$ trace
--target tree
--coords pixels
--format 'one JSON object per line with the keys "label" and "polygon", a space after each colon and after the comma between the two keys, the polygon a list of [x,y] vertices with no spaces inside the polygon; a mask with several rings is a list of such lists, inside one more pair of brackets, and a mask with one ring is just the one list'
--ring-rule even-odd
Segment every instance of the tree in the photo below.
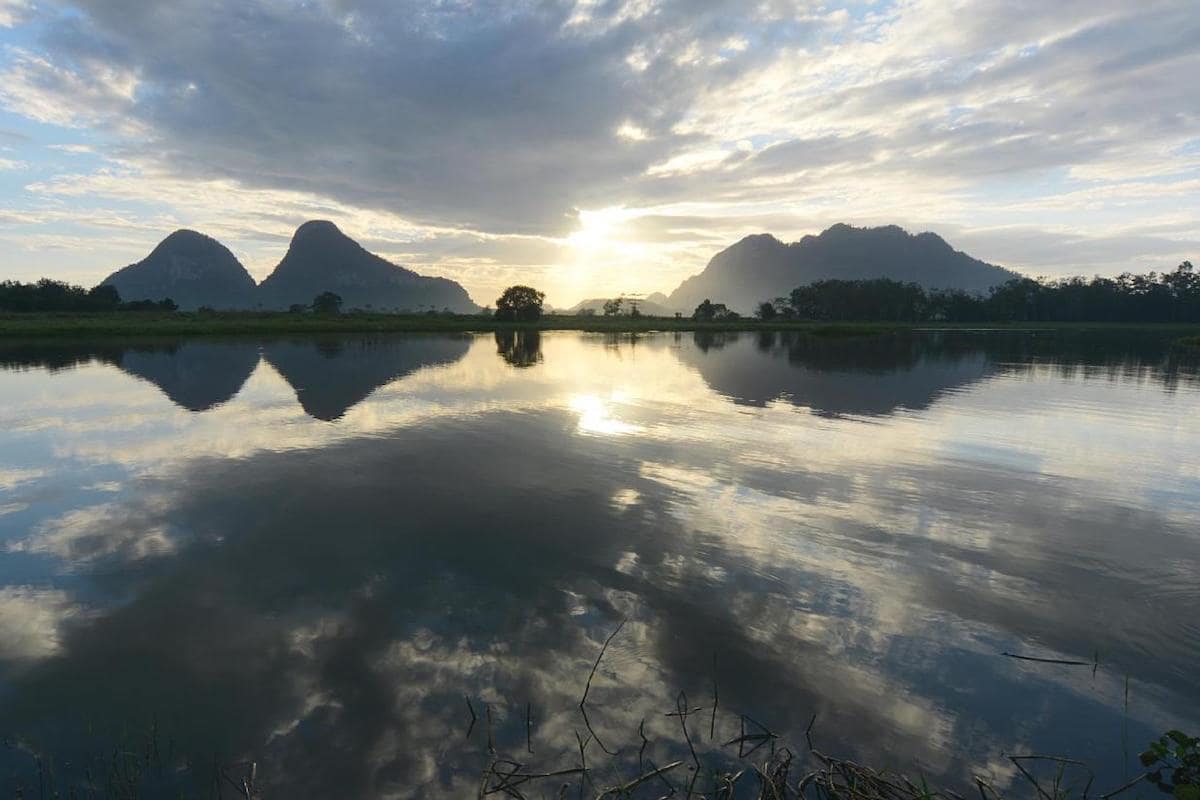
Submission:
{"label": "tree", "polygon": [[710,299],[705,299],[702,303],[697,306],[692,316],[693,320],[699,321],[732,320],[740,317],[737,313],[729,309],[722,303],[712,303]]}
{"label": "tree", "polygon": [[759,305],[756,311],[756,316],[763,321],[769,321],[773,319],[777,316],[777,311],[775,305],[769,301],[762,301]]}
{"label": "tree", "polygon": [[623,300],[620,298],[614,298],[605,301],[603,305],[603,312],[604,316],[614,316],[620,313]]}
{"label": "tree", "polygon": [[336,314],[340,312],[343,304],[343,299],[335,293],[327,291],[316,296],[312,303],[312,309],[314,313]]}
{"label": "tree", "polygon": [[524,322],[530,322],[538,320],[542,314],[544,298],[544,293],[528,286],[516,285],[507,288],[497,300],[495,316],[496,320]]}

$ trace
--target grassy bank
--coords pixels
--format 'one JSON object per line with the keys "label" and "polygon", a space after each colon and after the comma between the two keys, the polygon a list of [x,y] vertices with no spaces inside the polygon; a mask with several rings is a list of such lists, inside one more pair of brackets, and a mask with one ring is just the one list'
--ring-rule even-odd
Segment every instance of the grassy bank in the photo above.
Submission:
{"label": "grassy bank", "polygon": [[701,322],[685,319],[654,317],[599,317],[547,315],[534,324],[507,323],[476,315],[402,315],[356,313],[323,315],[270,312],[170,313],[125,313],[0,314],[0,337],[72,336],[76,337],[123,336],[265,335],[303,333],[468,332],[483,332],[512,329],[569,330],[622,333],[666,331],[720,331],[795,330],[817,335],[867,335],[904,331],[952,330],[1045,331],[1157,331],[1200,344],[1200,326],[1097,323],[1033,323],[951,324],[868,322],[757,321],[753,319]]}

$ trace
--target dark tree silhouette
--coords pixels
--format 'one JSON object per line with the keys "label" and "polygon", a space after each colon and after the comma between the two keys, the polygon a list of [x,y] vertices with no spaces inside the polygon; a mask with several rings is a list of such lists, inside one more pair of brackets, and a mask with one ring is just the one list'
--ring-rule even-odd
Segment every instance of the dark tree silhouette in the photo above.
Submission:
{"label": "dark tree silhouette", "polygon": [[622,298],[614,298],[605,301],[603,305],[603,312],[604,316],[614,316],[620,314],[622,303]]}
{"label": "dark tree silhouette", "polygon": [[739,315],[727,308],[725,304],[721,303],[712,303],[710,299],[706,299],[697,306],[692,316],[693,320],[700,321],[731,320],[739,318]]}
{"label": "dark tree silhouette", "polygon": [[529,286],[517,285],[506,288],[497,300],[495,316],[496,320],[526,322],[536,321],[541,317],[545,294]]}
{"label": "dark tree silhouette", "polygon": [[1077,277],[1054,280],[1012,279],[982,294],[959,290],[925,289],[916,284],[885,279],[857,280],[821,280],[792,290],[788,304],[792,313],[804,319],[869,321],[1034,322],[1200,322],[1200,277],[1186,260],[1172,272],[1160,274],[1152,272],[1142,275],[1126,273],[1113,278],[1099,277],[1088,279]]}
{"label": "dark tree silhouette", "polygon": [[777,315],[777,311],[775,305],[769,301],[762,301],[759,305],[756,311],[756,315],[760,320],[767,321],[774,319]]}
{"label": "dark tree silhouette", "polygon": [[44,277],[36,283],[27,284],[14,281],[0,281],[0,312],[93,312],[120,311],[176,311],[177,305],[169,299],[157,301],[143,300],[122,303],[118,290],[110,285],[100,285],[89,290],[82,287]]}
{"label": "dark tree silhouette", "polygon": [[336,314],[340,312],[343,304],[343,299],[338,294],[327,291],[318,295],[313,299],[311,307],[315,313]]}

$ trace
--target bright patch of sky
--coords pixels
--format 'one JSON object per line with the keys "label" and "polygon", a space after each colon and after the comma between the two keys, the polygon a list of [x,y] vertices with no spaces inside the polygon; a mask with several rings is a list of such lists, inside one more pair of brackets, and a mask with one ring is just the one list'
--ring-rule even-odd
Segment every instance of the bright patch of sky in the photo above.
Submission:
{"label": "bright patch of sky", "polygon": [[515,280],[539,285],[556,306],[620,292],[668,291],[741,236],[767,230],[788,241],[840,221],[935,231],[974,256],[1032,274],[1055,275],[1167,268],[1200,254],[1200,110],[1193,83],[1200,70],[1200,19],[1191,0],[1064,0],[1052,4],[988,0],[822,3],[803,0],[573,0],[453,4],[423,0],[186,0],[164,5],[130,0],[0,0],[0,275],[28,280],[47,275],[90,284],[144,255],[175,227],[193,227],[223,240],[259,279],[274,268],[294,227],[309,218],[330,218],[374,251],[423,272],[455,278],[484,304]]}

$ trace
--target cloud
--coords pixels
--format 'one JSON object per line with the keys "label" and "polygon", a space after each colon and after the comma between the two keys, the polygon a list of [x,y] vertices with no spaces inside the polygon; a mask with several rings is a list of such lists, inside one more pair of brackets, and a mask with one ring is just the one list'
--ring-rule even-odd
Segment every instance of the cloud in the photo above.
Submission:
{"label": "cloud", "polygon": [[73,155],[81,155],[94,153],[95,149],[92,146],[80,144],[50,144],[46,148],[53,150]]}
{"label": "cloud", "polygon": [[[1191,92],[1192,77],[1200,68],[1200,20],[1187,0],[1034,3],[994,0],[824,4],[775,0],[748,7],[734,0],[635,0],[453,3],[328,0],[308,4],[190,0],[150,9],[129,0],[51,0],[35,10],[39,36],[4,55],[0,103],[33,121],[93,132],[110,164],[92,173],[60,175],[33,183],[30,203],[54,194],[72,209],[90,199],[113,204],[124,193],[195,228],[208,223],[263,274],[275,262],[259,246],[322,207],[353,222],[372,218],[369,233],[429,271],[466,280],[471,291],[487,296],[512,273],[527,269],[547,284],[555,303],[613,288],[668,289],[716,251],[710,237],[638,240],[632,229],[640,215],[885,222],[963,230],[1055,229],[1077,237],[1148,236],[1144,228],[1173,213],[1180,248],[1200,237],[1200,216],[1180,211],[1200,173],[1200,119]],[[604,253],[575,253],[561,243],[581,226],[580,210],[635,210],[605,235],[622,245]],[[1123,188],[1156,181],[1159,194],[1131,208]],[[1038,269],[1058,251],[1014,250],[1010,239],[997,252],[1018,252]],[[552,263],[510,257],[512,249],[558,253]],[[244,198],[235,220],[211,188]],[[1090,194],[1088,214],[1069,204],[1082,191]],[[278,213],[270,197],[289,197],[288,213]],[[445,255],[463,241],[472,256]]]}
{"label": "cloud", "polygon": [[10,28],[19,23],[23,18],[28,10],[28,6],[25,0],[0,0],[0,28]]}
{"label": "cloud", "polygon": [[[562,231],[570,227],[570,210],[614,193],[685,138],[670,132],[700,87],[714,76],[677,62],[681,53],[713,51],[736,30],[734,2],[711,2],[698,7],[680,2],[658,4],[654,14],[636,14],[631,4],[600,4],[580,18],[570,4],[435,6],[418,3],[316,3],[311,5],[190,2],[152,11],[118,2],[82,2],[47,20],[46,57],[19,51],[7,73],[6,104],[40,121],[145,129],[145,140],[130,144],[135,155],[187,176],[221,177],[266,187],[315,192],[357,205],[400,213],[415,220],[509,232]],[[631,49],[652,45],[647,68],[636,71],[626,63]],[[642,131],[640,139],[616,135],[621,129]],[[726,63],[721,70],[735,75],[739,67]]]}

